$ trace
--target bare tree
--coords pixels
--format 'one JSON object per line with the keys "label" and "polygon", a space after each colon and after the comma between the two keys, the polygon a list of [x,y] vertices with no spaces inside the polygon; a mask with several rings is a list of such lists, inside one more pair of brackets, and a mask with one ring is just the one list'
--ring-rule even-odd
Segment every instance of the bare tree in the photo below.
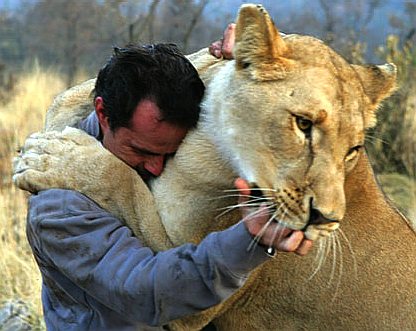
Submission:
{"label": "bare tree", "polygon": [[324,20],[323,19],[322,32],[323,40],[332,47],[343,54],[350,62],[357,63],[363,62],[367,48],[367,41],[369,41],[367,34],[367,28],[373,19],[375,12],[383,3],[379,0],[358,0],[354,1],[344,0],[318,0],[323,12]]}
{"label": "bare tree", "polygon": [[204,10],[209,0],[204,0],[200,2],[200,3],[195,9],[191,20],[186,31],[185,31],[183,39],[183,48],[184,52],[188,52],[189,43],[190,37],[196,25],[199,21]]}
{"label": "bare tree", "polygon": [[25,37],[25,43],[30,51],[38,57],[41,61],[55,62],[65,69],[68,86],[72,85],[79,69],[80,63],[80,57],[90,51],[89,46],[89,35],[88,31],[93,28],[93,23],[89,19],[91,14],[95,13],[94,2],[86,2],[81,5],[77,2],[73,0],[63,1],[45,0],[36,4],[27,14]]}
{"label": "bare tree", "polygon": [[111,7],[107,2],[65,0],[44,0],[34,4],[27,12],[25,17],[24,42],[29,54],[39,59],[41,63],[55,64],[65,72],[68,86],[73,85],[81,67],[94,66],[93,73],[107,57],[112,45],[117,42],[114,35],[115,25],[126,25],[124,17],[117,11],[110,12]]}
{"label": "bare tree", "polygon": [[143,14],[138,17],[134,22],[129,23],[128,28],[128,38],[129,42],[136,42],[141,39],[146,32],[148,32],[148,41],[153,43],[154,33],[153,28],[153,24],[155,20],[155,13],[158,6],[161,0],[153,0],[150,5],[150,7],[147,14]]}
{"label": "bare tree", "polygon": [[64,26],[66,38],[65,37],[66,41],[63,46],[65,50],[64,55],[65,61],[67,64],[67,86],[71,86],[74,84],[76,75],[78,70],[79,60],[81,49],[78,44],[78,37],[80,26],[81,12],[78,7],[70,5],[72,3],[68,1],[63,3],[62,11],[64,19]]}
{"label": "bare tree", "polygon": [[324,16],[324,22],[323,29],[324,33],[323,40],[329,45],[333,44],[335,34],[336,18],[336,17],[333,11],[333,1],[325,0],[319,0],[319,2],[322,8]]}

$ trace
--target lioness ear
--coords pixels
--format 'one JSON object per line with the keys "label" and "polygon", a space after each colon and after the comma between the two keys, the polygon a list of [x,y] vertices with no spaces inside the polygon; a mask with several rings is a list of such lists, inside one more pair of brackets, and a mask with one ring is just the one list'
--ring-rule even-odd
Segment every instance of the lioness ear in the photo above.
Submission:
{"label": "lioness ear", "polygon": [[266,10],[260,5],[247,4],[242,6],[239,11],[236,26],[236,36],[235,41],[234,56],[236,60],[237,69],[247,69],[251,74],[253,79],[260,80],[270,80],[281,79],[285,77],[288,70],[290,69],[292,61],[284,57],[288,50],[286,44],[280,35],[272,20]]}
{"label": "lioness ear", "polygon": [[365,93],[369,99],[371,104],[370,109],[366,111],[364,121],[365,119],[365,127],[368,128],[373,127],[376,123],[376,118],[375,113],[382,100],[388,97],[395,91],[396,87],[397,70],[394,64],[389,63],[384,65],[367,65],[363,66],[359,65],[351,65],[357,73],[362,83]]}

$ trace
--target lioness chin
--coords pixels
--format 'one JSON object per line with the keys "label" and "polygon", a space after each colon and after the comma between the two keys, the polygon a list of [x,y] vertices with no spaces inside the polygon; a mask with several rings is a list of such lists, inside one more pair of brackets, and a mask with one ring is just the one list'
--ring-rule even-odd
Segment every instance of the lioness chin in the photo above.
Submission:
{"label": "lioness chin", "polygon": [[[416,238],[408,223],[386,200],[376,183],[364,149],[365,130],[375,125],[375,112],[381,101],[394,90],[396,74],[395,65],[373,66],[351,65],[318,39],[293,34],[282,38],[264,8],[256,5],[243,5],[237,18],[236,43],[233,61],[217,61],[204,50],[189,56],[208,88],[203,103],[203,113],[197,129],[190,132],[174,158],[167,165],[161,177],[150,184],[157,212],[147,210],[153,200],[133,171],[78,132],[70,131],[67,135],[51,134],[52,139],[76,141],[72,149],[60,151],[62,159],[71,161],[61,165],[63,176],[57,176],[49,167],[45,173],[48,179],[24,177],[20,179],[39,189],[57,186],[81,191],[124,220],[148,244],[157,251],[187,242],[198,242],[209,232],[222,229],[238,221],[239,216],[232,207],[237,203],[235,195],[231,192],[233,180],[239,175],[254,184],[261,193],[261,200],[273,211],[271,219],[293,229],[301,229],[315,242],[315,252],[302,259],[292,255],[279,254],[254,272],[243,288],[224,303],[199,314],[173,322],[170,327],[175,330],[199,330],[211,320],[222,330],[416,330]],[[61,129],[86,115],[88,95],[94,85],[92,81],[82,86],[64,93],[49,110],[46,129]],[[91,178],[92,174],[109,179],[98,184]],[[78,155],[83,145],[88,151],[88,158]],[[219,210],[228,207],[232,210],[218,218]],[[113,191],[115,177],[120,191]]]}

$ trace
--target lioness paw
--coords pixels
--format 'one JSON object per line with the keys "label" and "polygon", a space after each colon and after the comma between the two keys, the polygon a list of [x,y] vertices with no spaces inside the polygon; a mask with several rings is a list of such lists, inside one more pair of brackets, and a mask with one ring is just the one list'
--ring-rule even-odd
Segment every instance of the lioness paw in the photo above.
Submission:
{"label": "lioness paw", "polygon": [[69,140],[73,142],[78,145],[100,145],[99,141],[97,140],[92,136],[81,130],[71,127],[66,127],[60,134],[61,139]]}

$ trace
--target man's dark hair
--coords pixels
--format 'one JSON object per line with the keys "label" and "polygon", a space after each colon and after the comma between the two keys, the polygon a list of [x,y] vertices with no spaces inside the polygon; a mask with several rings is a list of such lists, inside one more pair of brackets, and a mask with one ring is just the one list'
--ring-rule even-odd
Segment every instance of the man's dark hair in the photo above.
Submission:
{"label": "man's dark hair", "polygon": [[201,103],[205,88],[196,70],[174,44],[157,44],[153,45],[128,45],[124,48],[114,48],[114,53],[108,62],[99,72],[94,90],[95,98],[99,96],[103,98],[104,106],[104,114],[108,117],[111,131],[121,127],[129,127],[134,111],[139,102],[144,99],[152,100],[159,108],[164,121],[186,128],[195,127],[199,117]]}

